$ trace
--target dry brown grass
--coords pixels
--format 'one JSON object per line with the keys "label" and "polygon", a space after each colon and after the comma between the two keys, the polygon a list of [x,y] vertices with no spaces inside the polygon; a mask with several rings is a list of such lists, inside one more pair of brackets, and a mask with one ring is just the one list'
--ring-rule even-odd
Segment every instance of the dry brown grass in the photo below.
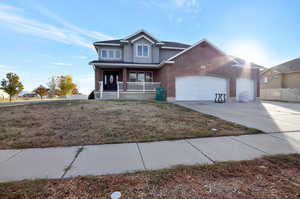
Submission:
{"label": "dry brown grass", "polygon": [[255,160],[248,161],[220,163],[213,165],[185,167],[155,171],[149,171],[130,174],[111,175],[91,177],[78,177],[69,179],[55,180],[43,180],[25,181],[0,184],[0,199],[17,199],[21,198],[40,199],[47,199],[54,198],[58,199],[69,198],[75,199],[102,198],[109,198],[110,194],[115,191],[120,191],[122,194],[122,198],[156,198],[174,199],[181,198],[192,199],[196,198],[207,199],[262,199],[285,198],[292,199],[300,198],[300,154],[289,155],[271,156]]}
{"label": "dry brown grass", "polygon": [[[51,102],[27,105],[7,107],[0,107],[0,149],[17,148],[81,145],[128,142],[163,140],[198,137],[217,136],[246,134],[253,133],[258,133],[258,130],[248,128],[190,110],[170,103],[150,101],[68,101],[64,102]],[[211,128],[217,128],[219,131],[212,131]]]}

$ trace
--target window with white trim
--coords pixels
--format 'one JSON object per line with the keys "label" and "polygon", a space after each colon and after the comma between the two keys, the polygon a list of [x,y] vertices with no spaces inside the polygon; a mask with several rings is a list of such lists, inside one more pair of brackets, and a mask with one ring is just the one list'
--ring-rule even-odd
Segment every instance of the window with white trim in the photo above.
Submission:
{"label": "window with white trim", "polygon": [[121,58],[121,51],[119,50],[117,50],[115,56],[118,60],[119,59]]}
{"label": "window with white trim", "polygon": [[101,50],[101,57],[103,58],[107,58],[107,51],[105,50]]}
{"label": "window with white trim", "polygon": [[100,55],[101,59],[121,59],[121,50],[117,49],[101,49],[100,51]]}
{"label": "window with white trim", "polygon": [[109,50],[108,53],[110,59],[113,59],[114,57],[114,51],[113,50]]}
{"label": "window with white trim", "polygon": [[150,45],[146,44],[137,44],[136,47],[136,57],[149,57],[150,55]]}
{"label": "window with white trim", "polygon": [[150,72],[146,72],[140,71],[142,72],[129,72],[129,81],[132,82],[153,82],[153,72],[149,71]]}

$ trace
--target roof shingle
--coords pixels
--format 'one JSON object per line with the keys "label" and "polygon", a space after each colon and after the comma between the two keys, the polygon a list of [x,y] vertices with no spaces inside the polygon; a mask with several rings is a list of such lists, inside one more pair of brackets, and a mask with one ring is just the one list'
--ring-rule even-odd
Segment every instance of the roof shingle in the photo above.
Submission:
{"label": "roof shingle", "polygon": [[[190,47],[190,45],[182,43],[169,41],[161,41],[165,44],[162,46],[167,47],[171,47],[182,48],[186,48]],[[106,43],[121,44],[121,39],[116,39],[118,40],[109,40],[94,42],[94,45],[99,45],[99,43]]]}
{"label": "roof shingle", "polygon": [[275,70],[281,73],[284,73],[297,72],[295,71],[299,72],[300,70],[300,58],[296,58],[296,59],[291,60],[287,62],[280,64],[271,68],[273,70]]}

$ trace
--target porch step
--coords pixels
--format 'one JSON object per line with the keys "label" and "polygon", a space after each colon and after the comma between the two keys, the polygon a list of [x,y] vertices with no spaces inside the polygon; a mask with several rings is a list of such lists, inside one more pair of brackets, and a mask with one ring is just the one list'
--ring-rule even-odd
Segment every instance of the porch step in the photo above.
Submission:
{"label": "porch step", "polygon": [[117,92],[103,92],[102,94],[102,98],[100,99],[104,100],[117,99]]}

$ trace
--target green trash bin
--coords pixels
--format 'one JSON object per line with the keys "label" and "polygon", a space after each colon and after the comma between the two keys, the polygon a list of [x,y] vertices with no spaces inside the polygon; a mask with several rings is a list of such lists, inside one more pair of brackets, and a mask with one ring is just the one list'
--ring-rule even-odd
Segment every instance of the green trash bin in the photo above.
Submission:
{"label": "green trash bin", "polygon": [[166,99],[166,92],[164,88],[156,88],[156,95],[155,99],[159,101],[165,101]]}

